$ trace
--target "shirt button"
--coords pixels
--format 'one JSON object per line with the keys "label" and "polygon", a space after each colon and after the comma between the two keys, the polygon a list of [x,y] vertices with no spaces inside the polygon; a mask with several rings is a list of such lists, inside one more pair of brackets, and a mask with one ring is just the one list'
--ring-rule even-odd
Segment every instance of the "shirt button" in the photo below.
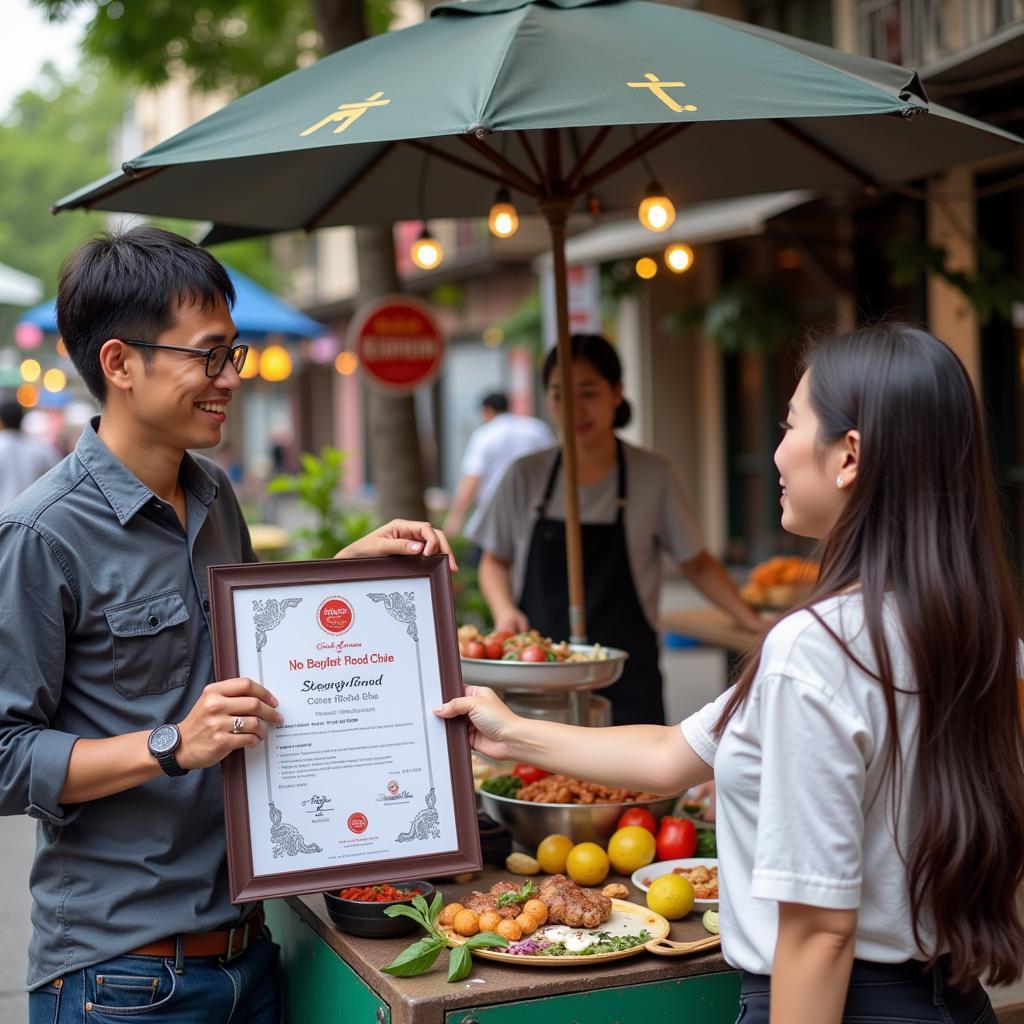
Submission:
{"label": "shirt button", "polygon": [[209,600],[203,600],[202,605],[204,612],[209,612],[210,608]]}
{"label": "shirt button", "polygon": [[153,504],[153,508],[157,511],[162,511],[162,505],[154,500]]}
{"label": "shirt button", "polygon": [[148,617],[148,622],[150,626],[156,626],[159,624],[159,620],[156,615],[152,615]]}

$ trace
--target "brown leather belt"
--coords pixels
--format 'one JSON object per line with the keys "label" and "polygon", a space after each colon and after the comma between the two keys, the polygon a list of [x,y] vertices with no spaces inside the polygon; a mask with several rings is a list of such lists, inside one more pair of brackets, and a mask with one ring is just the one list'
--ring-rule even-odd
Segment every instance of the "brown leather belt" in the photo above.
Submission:
{"label": "brown leather belt", "polygon": [[[229,961],[240,955],[251,944],[263,935],[265,916],[262,908],[244,922],[232,928],[201,933],[185,934],[183,938],[183,953],[186,957],[219,956]],[[172,936],[132,950],[127,955],[175,957],[177,953],[176,938]]]}

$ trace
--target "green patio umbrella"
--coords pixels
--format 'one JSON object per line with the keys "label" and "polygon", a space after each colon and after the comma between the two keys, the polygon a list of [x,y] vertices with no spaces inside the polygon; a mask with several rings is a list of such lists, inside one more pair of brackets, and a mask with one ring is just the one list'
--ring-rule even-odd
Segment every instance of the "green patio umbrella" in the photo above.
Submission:
{"label": "green patio umbrella", "polygon": [[563,434],[572,638],[585,636],[584,596],[573,439],[564,248],[567,218],[572,209],[635,209],[646,192],[663,192],[676,203],[796,188],[876,188],[929,175],[950,165],[1005,154],[1022,140],[929,102],[916,73],[732,20],[643,0],[468,0],[438,6],[427,22],[367,40],[252,92],[124,165],[124,169],[61,200],[54,209],[90,208],[209,220],[217,226],[208,241],[300,228],[484,215],[501,188],[534,205],[551,226],[564,418]]}

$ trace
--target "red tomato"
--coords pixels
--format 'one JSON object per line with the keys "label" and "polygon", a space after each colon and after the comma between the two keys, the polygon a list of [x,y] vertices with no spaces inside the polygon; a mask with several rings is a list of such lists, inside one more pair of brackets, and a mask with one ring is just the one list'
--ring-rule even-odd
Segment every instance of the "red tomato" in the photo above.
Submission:
{"label": "red tomato", "polygon": [[466,644],[465,657],[473,659],[482,659],[486,658],[486,649],[484,644],[478,641],[472,641]]}
{"label": "red tomato", "polygon": [[638,807],[629,809],[622,814],[617,823],[617,829],[632,826],[639,826],[657,836],[657,826],[655,817],[648,809]]}
{"label": "red tomato", "polygon": [[524,662],[538,663],[548,661],[548,653],[546,649],[539,645],[531,645],[522,650],[519,656],[519,661]]}
{"label": "red tomato", "polygon": [[502,642],[491,639],[485,642],[486,656],[489,660],[501,660],[503,653],[503,646]]}
{"label": "red tomato", "polygon": [[528,785],[541,779],[549,775],[551,773],[531,765],[521,764],[516,764],[513,770],[512,774],[521,779],[524,785]]}
{"label": "red tomato", "polygon": [[692,858],[696,850],[697,836],[694,823],[688,819],[663,817],[656,838],[656,856],[659,861],[687,858]]}
{"label": "red tomato", "polygon": [[510,631],[497,631],[491,634],[488,639],[502,643],[511,638],[514,634]]}

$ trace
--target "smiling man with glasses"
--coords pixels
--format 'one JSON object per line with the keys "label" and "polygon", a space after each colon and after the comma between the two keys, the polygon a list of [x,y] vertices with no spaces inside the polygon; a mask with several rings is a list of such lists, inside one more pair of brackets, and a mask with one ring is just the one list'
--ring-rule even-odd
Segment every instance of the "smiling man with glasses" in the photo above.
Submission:
{"label": "smiling man with glasses", "polygon": [[[246,356],[230,313],[235,293],[225,269],[204,250],[170,231],[144,226],[82,244],[62,266],[57,299],[58,321],[68,352],[102,412],[86,428],[74,452],[17,498],[0,519],[0,814],[29,814],[40,821],[32,878],[33,934],[29,950],[30,1021],[63,1022],[143,1014],[177,1022],[278,1024],[277,948],[264,929],[258,906],[233,907],[228,894],[219,762],[234,749],[257,745],[280,719],[275,696],[248,678],[214,681],[206,575],[208,565],[255,561],[246,525],[226,475],[213,462],[191,452],[218,445]],[[339,557],[450,552],[445,536],[425,523],[397,521],[339,551]]]}

